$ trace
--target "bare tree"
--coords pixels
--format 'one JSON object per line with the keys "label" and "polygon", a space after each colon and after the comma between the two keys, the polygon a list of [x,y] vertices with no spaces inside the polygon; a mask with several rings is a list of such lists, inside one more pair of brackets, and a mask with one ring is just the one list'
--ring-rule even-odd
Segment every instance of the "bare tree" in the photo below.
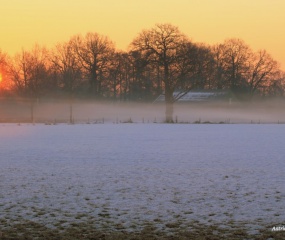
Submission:
{"label": "bare tree", "polygon": [[183,45],[178,49],[179,53],[179,61],[177,61],[177,67],[179,75],[178,87],[184,91],[181,91],[182,96],[186,94],[189,90],[194,89],[203,89],[211,87],[211,79],[213,74],[214,62],[214,58],[212,53],[210,47],[203,44],[195,44],[191,42],[187,42],[187,43]]}
{"label": "bare tree", "polygon": [[[192,89],[228,89],[242,96],[252,96],[256,94],[282,94],[284,83],[278,63],[264,50],[255,52],[243,41],[239,39],[227,39],[221,44],[216,45],[211,48],[204,44],[192,43],[177,27],[170,24],[157,24],[153,28],[143,31],[132,41],[128,52],[116,52],[114,44],[108,37],[93,33],[88,33],[84,36],[78,35],[73,37],[67,42],[56,45],[52,52],[36,45],[31,51],[23,51],[12,58],[0,51],[0,70],[2,78],[1,88],[3,92],[4,79],[8,81],[5,85],[23,95],[35,98],[56,90],[67,93],[71,96],[87,87],[92,95],[98,97],[104,97],[123,100],[150,100],[164,91],[166,104],[165,117],[165,122],[173,122],[173,106],[176,101]],[[179,94],[174,94],[175,90],[179,90]]]}
{"label": "bare tree", "polygon": [[166,122],[173,122],[173,104],[174,102],[173,93],[177,85],[179,79],[176,65],[179,58],[178,54],[179,54],[178,50],[181,45],[188,41],[184,34],[181,33],[178,28],[170,24],[158,24],[150,30],[144,30],[135,38],[131,44],[131,49],[142,52],[146,59],[148,59],[152,62],[156,62],[161,69],[162,67],[163,73],[162,80],[164,84],[165,97],[166,109]]}
{"label": "bare tree", "polygon": [[7,57],[6,53],[2,52],[0,48],[0,61],[1,71],[5,64],[6,66],[7,63]]}
{"label": "bare tree", "polygon": [[73,95],[75,89],[80,85],[81,81],[82,72],[81,69],[79,62],[76,56],[73,44],[70,41],[65,43],[59,44],[57,44],[51,55],[51,58],[52,66],[59,80],[58,84],[60,88],[61,88],[71,96],[72,95]]}
{"label": "bare tree", "polygon": [[48,92],[53,86],[51,80],[50,76],[50,72],[48,58],[48,51],[44,48],[42,48],[37,45],[29,52],[23,50],[21,54],[16,54],[14,58],[12,59],[12,63],[10,71],[12,79],[14,82],[17,89],[20,93],[33,98],[37,98],[41,95]]}
{"label": "bare tree", "polygon": [[15,85],[17,92],[21,95],[30,98],[31,108],[31,122],[34,122],[34,103],[36,99],[51,92],[55,87],[50,72],[50,64],[48,55],[49,53],[46,49],[35,45],[33,49],[29,52],[24,50],[20,53],[15,55],[11,62],[10,73],[11,78]]}
{"label": "bare tree", "polygon": [[241,90],[246,82],[246,80],[243,75],[248,72],[250,59],[252,58],[253,53],[249,46],[244,43],[241,39],[227,39],[224,43],[219,45],[214,48],[214,53],[217,66],[216,70],[218,71],[218,76],[222,79],[218,81],[223,85],[223,88],[227,88],[235,92],[237,92]]}
{"label": "bare tree", "polygon": [[278,64],[265,50],[261,50],[256,53],[253,56],[250,62],[249,63],[249,70],[247,76],[247,80],[249,87],[250,95],[252,96],[257,90],[261,88],[263,89],[271,85],[271,81],[273,81],[279,77],[280,73],[280,72]]}
{"label": "bare tree", "polygon": [[280,71],[278,75],[280,76],[276,77],[273,81],[270,81],[270,83],[268,87],[268,95],[272,97],[284,97],[285,89],[285,73],[284,71]]}
{"label": "bare tree", "polygon": [[113,42],[106,37],[100,35],[96,33],[87,33],[84,38],[78,35],[72,38],[71,41],[73,44],[77,55],[82,67],[85,71],[86,76],[89,80],[90,92],[98,97],[100,95],[102,95],[102,85],[103,81],[108,73],[108,69],[113,52],[114,54],[115,48]]}
{"label": "bare tree", "polygon": [[[160,71],[157,62],[151,61],[149,57],[144,55],[142,52],[136,50],[130,51],[128,55],[129,63],[131,81],[129,85],[130,87],[130,95],[133,100],[138,100],[138,101],[150,99],[153,95],[156,88],[158,88],[158,84],[156,72],[157,70]],[[159,95],[161,92],[159,90]]]}
{"label": "bare tree", "polygon": [[11,68],[10,72],[15,85],[16,91],[21,94],[28,94],[29,84],[28,86],[29,80],[29,75],[31,70],[30,63],[30,54],[27,52],[23,50],[22,53],[20,53],[16,54],[14,58],[12,59]]}
{"label": "bare tree", "polygon": [[111,63],[109,81],[110,79],[110,84],[115,100],[118,96],[121,101],[130,100],[135,100],[137,101],[142,99],[147,100],[152,93],[151,84],[152,75],[152,70],[146,59],[137,51],[131,51],[127,53],[125,52],[119,52],[115,53]]}
{"label": "bare tree", "polygon": [[217,45],[212,48],[215,61],[215,85],[220,89],[229,89],[239,95],[241,93],[247,97],[251,97],[258,91],[265,95],[267,91],[266,89],[271,85],[272,86],[271,82],[278,78],[280,71],[278,63],[264,50],[261,50],[257,52],[253,52],[251,48],[239,39],[228,39],[222,44]]}
{"label": "bare tree", "polygon": [[9,58],[7,54],[1,51],[1,48],[0,51],[0,88],[1,96],[5,91],[5,93],[11,91],[13,85],[10,78],[9,73]]}

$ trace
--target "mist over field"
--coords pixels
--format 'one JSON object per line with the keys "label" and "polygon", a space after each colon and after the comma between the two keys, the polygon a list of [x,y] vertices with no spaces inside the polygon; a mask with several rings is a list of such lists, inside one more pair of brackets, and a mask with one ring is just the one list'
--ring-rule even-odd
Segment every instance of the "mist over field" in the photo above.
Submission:
{"label": "mist over field", "polygon": [[[46,123],[80,123],[123,123],[127,122],[140,123],[163,123],[165,120],[165,104],[163,103],[108,102],[91,101],[83,100],[75,100],[71,101],[67,100],[40,100],[33,102],[26,100],[13,100],[7,101],[2,100],[0,103],[0,122],[15,122],[19,123],[23,122]],[[174,122],[181,123],[285,123],[285,100],[281,99],[250,102],[206,102],[174,103]]]}

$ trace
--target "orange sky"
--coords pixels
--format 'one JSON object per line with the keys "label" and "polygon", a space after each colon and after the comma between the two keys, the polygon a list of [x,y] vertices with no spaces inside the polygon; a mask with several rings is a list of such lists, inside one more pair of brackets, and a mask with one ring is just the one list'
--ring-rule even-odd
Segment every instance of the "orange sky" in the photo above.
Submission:
{"label": "orange sky", "polygon": [[50,47],[54,46],[58,42],[66,41],[73,35],[90,31],[109,36],[111,40],[115,42],[118,49],[126,50],[128,45],[141,30],[151,28],[157,23],[170,23],[179,27],[181,31],[187,35],[195,42],[202,42],[210,44],[223,42],[227,38],[241,38],[255,50],[266,49],[281,65],[285,71],[285,0],[71,0],[0,0],[0,49],[11,55],[24,49],[29,49],[36,43]]}

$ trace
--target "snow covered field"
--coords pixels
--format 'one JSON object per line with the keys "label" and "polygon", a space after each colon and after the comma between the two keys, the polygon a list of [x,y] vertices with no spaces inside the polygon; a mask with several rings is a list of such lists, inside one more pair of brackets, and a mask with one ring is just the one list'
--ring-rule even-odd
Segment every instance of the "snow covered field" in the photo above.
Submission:
{"label": "snow covered field", "polygon": [[285,125],[281,124],[197,124],[80,124],[72,125],[60,124],[56,125],[0,124],[0,213],[1,225],[18,223],[24,219],[40,223],[52,228],[63,227],[75,222],[93,221],[94,225],[101,228],[126,228],[132,231],[139,230],[145,222],[150,222],[163,230],[177,226],[187,229],[192,221],[204,224],[216,224],[227,229],[230,225],[243,225],[253,234],[266,226],[279,226],[285,224]]}

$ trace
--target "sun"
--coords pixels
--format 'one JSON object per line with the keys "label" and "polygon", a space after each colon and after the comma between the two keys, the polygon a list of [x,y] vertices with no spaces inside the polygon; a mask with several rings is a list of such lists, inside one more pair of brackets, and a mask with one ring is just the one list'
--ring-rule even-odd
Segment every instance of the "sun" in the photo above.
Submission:
{"label": "sun", "polygon": [[2,81],[2,74],[0,72],[0,84]]}

